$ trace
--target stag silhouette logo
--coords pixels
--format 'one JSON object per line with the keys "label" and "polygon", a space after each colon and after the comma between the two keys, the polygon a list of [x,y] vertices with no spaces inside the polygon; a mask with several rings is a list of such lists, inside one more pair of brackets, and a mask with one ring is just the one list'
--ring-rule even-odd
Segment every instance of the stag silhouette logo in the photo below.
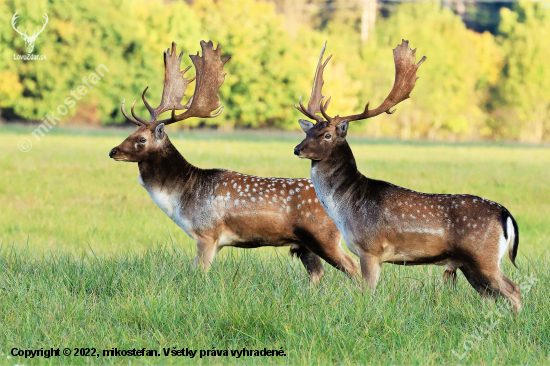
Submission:
{"label": "stag silhouette logo", "polygon": [[38,30],[34,30],[33,36],[27,36],[27,30],[24,32],[19,31],[19,27],[16,27],[16,22],[18,18],[18,12],[16,11],[12,18],[11,24],[14,30],[21,35],[25,43],[25,49],[28,54],[32,53],[34,48],[35,42],[37,38],[45,28],[48,22],[48,18],[47,14],[44,15],[45,21],[43,24],[42,29]]}

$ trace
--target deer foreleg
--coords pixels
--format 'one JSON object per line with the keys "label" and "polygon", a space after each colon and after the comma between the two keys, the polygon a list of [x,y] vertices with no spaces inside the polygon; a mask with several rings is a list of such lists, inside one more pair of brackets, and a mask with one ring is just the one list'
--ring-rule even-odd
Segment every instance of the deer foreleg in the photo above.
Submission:
{"label": "deer foreleg", "polygon": [[197,240],[197,254],[194,260],[193,265],[198,268],[201,268],[205,270],[208,270],[213,262],[216,255],[219,250],[216,241],[206,240]]}
{"label": "deer foreleg", "polygon": [[370,254],[366,253],[361,253],[360,258],[361,272],[364,282],[369,289],[373,290],[375,289],[380,276],[381,271],[381,267],[380,263],[379,258]]}

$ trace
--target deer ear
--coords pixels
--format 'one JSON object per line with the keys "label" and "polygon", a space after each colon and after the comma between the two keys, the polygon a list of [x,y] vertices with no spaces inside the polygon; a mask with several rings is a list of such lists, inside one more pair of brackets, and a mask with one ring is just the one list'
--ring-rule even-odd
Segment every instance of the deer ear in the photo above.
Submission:
{"label": "deer ear", "polygon": [[299,123],[303,131],[306,133],[315,125],[311,122],[303,119],[299,119],[298,123]]}
{"label": "deer ear", "polygon": [[165,135],[164,124],[165,123],[160,123],[155,129],[154,135],[155,133],[155,138],[159,141],[163,139]]}
{"label": "deer ear", "polygon": [[349,121],[343,121],[345,122],[341,122],[337,127],[339,132],[342,137],[345,137],[347,134],[349,123]]}

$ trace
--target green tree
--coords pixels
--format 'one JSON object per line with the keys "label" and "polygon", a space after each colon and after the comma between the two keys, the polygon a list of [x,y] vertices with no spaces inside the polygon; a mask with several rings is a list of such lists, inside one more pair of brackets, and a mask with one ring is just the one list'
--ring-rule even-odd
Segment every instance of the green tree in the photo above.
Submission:
{"label": "green tree", "polygon": [[[302,50],[293,42],[283,26],[282,17],[276,16],[274,4],[247,0],[231,0],[214,2],[204,0],[195,2],[193,6],[201,20],[205,36],[222,44],[225,52],[233,57],[226,67],[228,74],[220,93],[226,107],[224,111],[224,127],[230,129],[237,125],[245,127],[272,126],[287,127],[294,123],[287,117],[293,114],[292,100],[299,94],[296,83],[296,78],[306,71],[301,64]],[[217,124],[221,121],[208,120],[208,123]]]}
{"label": "green tree", "polygon": [[492,36],[488,33],[478,34],[467,29],[458,16],[437,3],[401,4],[392,16],[379,22],[375,30],[375,37],[361,51],[364,67],[353,66],[354,79],[361,80],[365,84],[358,98],[363,102],[370,100],[374,105],[381,102],[389,92],[393,83],[394,73],[391,50],[404,39],[409,40],[412,48],[418,48],[417,61],[425,54],[428,60],[422,65],[417,74],[420,78],[409,100],[397,108],[407,110],[407,113],[397,113],[391,116],[381,116],[371,122],[370,131],[376,134],[391,134],[406,138],[454,139],[459,138],[476,138],[483,134],[485,119],[484,106],[489,85],[497,78],[500,58]]}
{"label": "green tree", "polygon": [[518,138],[524,141],[539,143],[550,136],[550,66],[548,62],[550,58],[550,47],[548,47],[548,36],[550,32],[550,10],[545,3],[518,2],[514,5],[513,10],[504,8],[500,11],[502,20],[499,29],[499,42],[505,54],[505,64],[503,70],[503,76],[495,89],[492,115],[493,119],[492,127],[495,135]]}
{"label": "green tree", "polygon": [[[225,110],[221,117],[203,121],[227,129],[238,127],[269,127],[297,129],[296,119],[303,117],[293,107],[301,94],[307,103],[319,53],[324,42],[328,40],[327,55],[335,54],[325,72],[325,94],[332,96],[329,114],[357,114],[370,99],[372,106],[381,103],[391,89],[394,73],[391,50],[405,38],[418,50],[418,59],[424,54],[429,58],[418,71],[420,78],[410,100],[399,106],[400,112],[391,116],[383,115],[370,121],[358,122],[353,130],[376,136],[440,139],[509,138],[539,142],[549,137],[550,69],[546,64],[550,53],[544,38],[550,32],[550,11],[541,4],[519,3],[511,10],[502,8],[498,42],[490,33],[476,33],[466,28],[460,17],[437,2],[400,4],[386,18],[380,17],[366,42],[360,41],[360,8],[340,0],[327,2],[315,0],[260,2],[253,0],[198,0],[186,2],[115,0],[66,0],[48,1],[0,0],[0,111],[4,117],[37,120],[57,110],[86,77],[90,80],[97,67],[102,64],[109,70],[63,117],[60,123],[114,124],[126,122],[119,110],[122,99],[127,99],[129,104],[137,98],[136,113],[147,118],[147,112],[139,99],[144,87],[150,85],[147,96],[152,105],[158,103],[163,85],[162,51],[168,49],[174,40],[183,54],[197,53],[201,38],[223,45],[222,54],[233,58],[225,67],[228,74],[219,95]],[[11,28],[11,16],[19,11],[18,25],[31,31],[42,23],[44,12],[49,15],[49,23],[36,42],[34,54],[46,54],[46,61],[15,61],[13,56],[24,53],[24,40]],[[285,19],[277,13],[277,9],[286,14],[295,10],[296,14]],[[191,120],[175,126],[200,124],[201,120]],[[184,57],[182,67],[191,65],[190,58]],[[320,8],[333,9],[321,17]],[[193,94],[194,84],[190,84],[187,95]]]}
{"label": "green tree", "polygon": [[[154,100],[160,95],[162,88],[163,63],[161,58],[162,50],[168,48],[174,39],[179,45],[179,49],[187,52],[198,48],[197,40],[200,26],[192,10],[184,3],[173,3],[166,5],[161,1],[137,2],[126,0],[99,0],[94,2],[61,0],[54,2],[39,0],[32,3],[26,1],[14,0],[0,3],[1,10],[0,19],[0,53],[3,57],[0,66],[0,75],[4,76],[0,85],[1,107],[8,108],[16,115],[26,119],[41,119],[46,114],[50,114],[70,96],[70,92],[83,84],[82,77],[88,77],[100,65],[106,65],[108,73],[82,97],[63,119],[61,123],[71,119],[80,122],[96,123],[103,122],[120,122],[124,120],[118,110],[123,98],[137,98],[146,85],[151,84],[149,95]],[[10,20],[16,10],[21,16],[19,24],[30,29],[41,24],[42,17],[46,12],[51,20],[35,44],[35,54],[46,54],[47,61],[15,61],[11,55],[24,53],[24,42],[11,27]],[[4,99],[5,94],[10,96],[18,91],[18,97]],[[138,109],[140,114],[146,113],[140,103]]]}

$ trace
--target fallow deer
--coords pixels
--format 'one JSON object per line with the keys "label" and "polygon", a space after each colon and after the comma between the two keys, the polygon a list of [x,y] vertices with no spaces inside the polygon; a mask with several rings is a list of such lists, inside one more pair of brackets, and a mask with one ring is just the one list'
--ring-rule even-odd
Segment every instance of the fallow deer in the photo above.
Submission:
{"label": "fallow deer", "polygon": [[325,101],[322,91],[324,69],[330,57],[323,63],[324,47],[316,70],[311,97],[306,109],[300,100],[298,110],[317,123],[300,119],[300,124],[307,136],[293,151],[298,157],[311,159],[311,176],[316,193],[326,211],[341,232],[349,249],[359,257],[363,280],[373,290],[379,279],[382,262],[409,265],[432,264],[446,267],[444,278],[456,280],[456,270],[460,269],[473,287],[483,296],[504,296],[517,313],[521,310],[520,288],[500,271],[500,261],[507,251],[514,266],[519,242],[519,234],[516,222],[508,210],[499,204],[473,195],[422,193],[399,187],[390,183],[365,177],[358,171],[352,151],[346,140],[349,122],[371,118],[385,112],[392,115],[391,108],[409,97],[417,78],[416,71],[426,58],[424,57],[415,65],[415,50],[411,50],[407,40],[393,50],[396,72],[394,86],[384,102],[376,109],[370,110],[368,102],[362,114],[331,117],[326,113],[330,98]]}
{"label": "fallow deer", "polygon": [[[181,105],[187,85],[195,79],[188,79],[182,76],[191,66],[180,72],[180,66],[183,52],[176,56],[176,44],[172,43],[172,52],[164,51],[165,80],[161,103],[157,108],[151,108],[145,97],[146,87],[142,95],[143,102],[150,113],[150,121],[136,116],[132,104],[132,118],[125,112],[123,100],[121,110],[125,117],[140,128],[122,143],[110,151],[109,156],[117,161],[138,162],[140,174],[138,181],[147,191],[158,207],[197,243],[197,254],[193,264],[208,269],[221,248],[228,246],[244,248],[290,246],[290,253],[299,257],[313,282],[318,283],[325,273],[320,258],[352,277],[359,277],[359,264],[340,247],[341,235],[320,204],[309,179],[262,178],[221,169],[201,169],[191,164],[178,152],[165,133],[164,126],[193,117],[210,118],[218,116],[223,110],[216,95],[224,80],[223,66],[229,59],[221,61],[221,49],[219,45],[214,51],[212,42],[201,41],[202,57],[197,54],[190,57],[196,69],[195,93],[185,105]],[[159,114],[171,110],[171,118],[158,120]],[[176,114],[175,110],[186,110],[181,114]]]}

